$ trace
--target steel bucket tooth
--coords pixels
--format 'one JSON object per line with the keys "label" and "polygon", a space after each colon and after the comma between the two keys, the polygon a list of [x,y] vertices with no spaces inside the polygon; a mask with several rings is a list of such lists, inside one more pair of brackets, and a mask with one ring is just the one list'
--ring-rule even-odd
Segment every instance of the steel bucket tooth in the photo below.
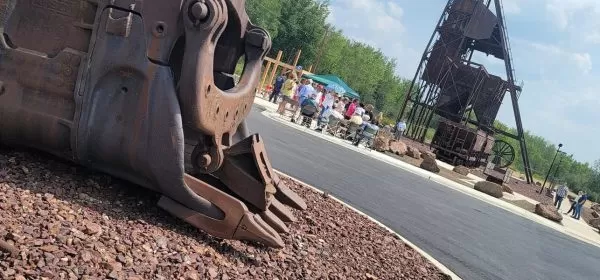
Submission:
{"label": "steel bucket tooth", "polygon": [[274,229],[278,232],[281,233],[288,233],[289,229],[281,219],[271,211],[267,211],[260,213],[261,218]]}
{"label": "steel bucket tooth", "polygon": [[270,211],[274,214],[280,219],[285,222],[293,222],[297,221],[297,220],[291,212],[290,210],[285,207],[282,203],[275,199],[274,199],[271,204],[269,208]]}
{"label": "steel bucket tooth", "polygon": [[274,171],[268,159],[262,139],[257,133],[246,138],[224,151],[225,157],[222,168],[216,172],[216,176],[232,190],[237,195],[257,208],[263,211],[267,210],[272,199],[273,195],[279,200],[285,204],[300,210],[305,210],[307,206],[303,199],[299,197],[296,193],[289,189]]}
{"label": "steel bucket tooth", "polygon": [[279,234],[268,225],[258,214],[253,214],[249,213],[243,217],[237,229],[234,234],[233,238],[243,240],[250,240],[257,241],[269,246],[279,248],[284,248],[284,243]]}
{"label": "steel bucket tooth", "polygon": [[304,200],[297,195],[297,194],[287,187],[287,185],[280,178],[277,173],[273,173],[273,180],[277,191],[275,194],[276,199],[280,201],[284,204],[299,210],[307,210],[307,205]]}
{"label": "steel bucket tooth", "polygon": [[241,201],[210,185],[190,175],[185,174],[184,180],[187,186],[195,193],[211,202],[223,211],[225,215],[223,220],[215,219],[204,214],[193,210],[165,196],[159,200],[158,205],[173,215],[178,217],[194,226],[203,230],[212,235],[223,238],[232,239],[240,239],[260,242],[268,246],[275,247],[283,247],[284,243],[279,234],[266,223],[260,216],[249,211],[247,207]]}

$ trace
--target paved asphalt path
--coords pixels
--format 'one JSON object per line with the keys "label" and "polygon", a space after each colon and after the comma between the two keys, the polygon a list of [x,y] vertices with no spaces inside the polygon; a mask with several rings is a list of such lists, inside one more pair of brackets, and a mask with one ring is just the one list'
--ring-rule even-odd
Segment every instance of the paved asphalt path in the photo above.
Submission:
{"label": "paved asphalt path", "polygon": [[600,279],[600,249],[516,215],[411,173],[399,169],[385,163],[291,128],[265,117],[255,108],[247,120],[251,131],[260,133],[264,139],[268,154],[274,168],[331,193],[340,199],[380,221],[424,250],[464,279],[561,279]]}

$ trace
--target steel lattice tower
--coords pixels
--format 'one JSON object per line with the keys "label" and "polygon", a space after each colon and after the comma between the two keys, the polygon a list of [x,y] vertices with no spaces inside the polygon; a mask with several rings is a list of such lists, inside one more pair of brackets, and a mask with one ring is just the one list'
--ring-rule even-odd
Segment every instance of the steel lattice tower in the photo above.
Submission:
{"label": "steel lattice tower", "polygon": [[[485,131],[492,135],[497,132],[519,141],[523,163],[528,183],[533,182],[518,102],[522,87],[515,84],[515,74],[501,0],[449,0],[428,43],[398,116],[398,121],[405,119],[407,124],[406,137],[419,141],[424,142],[426,133],[435,116],[457,123],[474,126],[480,131]],[[517,128],[517,135],[497,129],[493,125],[506,93],[510,94]],[[496,57],[505,63],[506,79],[490,74],[484,65],[472,61],[474,52],[480,52]]]}

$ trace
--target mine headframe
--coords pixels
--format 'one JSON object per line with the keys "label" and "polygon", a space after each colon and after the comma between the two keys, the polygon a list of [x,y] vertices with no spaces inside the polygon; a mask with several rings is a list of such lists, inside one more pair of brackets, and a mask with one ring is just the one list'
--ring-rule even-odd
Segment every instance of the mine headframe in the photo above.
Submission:
{"label": "mine headframe", "polygon": [[[457,163],[478,166],[492,161],[503,167],[510,165],[515,157],[514,148],[511,155],[506,150],[499,152],[509,143],[495,140],[494,135],[498,133],[515,139],[519,142],[526,175],[528,182],[532,181],[531,173],[518,102],[523,87],[515,84],[515,77],[501,0],[449,0],[440,18],[426,48],[398,116],[398,121],[403,120],[407,123],[406,137],[423,142],[430,128],[436,130],[431,144],[441,158]],[[494,122],[506,93],[511,97],[517,129],[517,135],[494,128]],[[477,52],[491,55],[505,63],[506,79],[489,73],[484,64],[473,62],[473,55]]]}

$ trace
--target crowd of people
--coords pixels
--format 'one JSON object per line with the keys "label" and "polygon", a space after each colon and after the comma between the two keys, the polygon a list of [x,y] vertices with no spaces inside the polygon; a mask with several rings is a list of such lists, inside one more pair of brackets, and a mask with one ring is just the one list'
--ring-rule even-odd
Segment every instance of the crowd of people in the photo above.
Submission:
{"label": "crowd of people", "polygon": [[302,121],[300,124],[310,126],[314,118],[318,121],[315,130],[320,131],[324,131],[333,123],[339,123],[341,127],[346,127],[346,133],[343,137],[354,141],[356,146],[363,140],[371,140],[380,128],[381,125],[382,113],[375,115],[374,108],[372,105],[365,105],[357,99],[352,99],[336,92],[336,89],[316,83],[312,80],[303,78],[299,80],[295,78],[292,74],[282,74],[276,78],[275,82],[272,86],[269,101],[277,104],[281,100],[279,104],[278,113],[283,115],[286,110],[286,105],[294,108],[291,118],[292,122]]}

